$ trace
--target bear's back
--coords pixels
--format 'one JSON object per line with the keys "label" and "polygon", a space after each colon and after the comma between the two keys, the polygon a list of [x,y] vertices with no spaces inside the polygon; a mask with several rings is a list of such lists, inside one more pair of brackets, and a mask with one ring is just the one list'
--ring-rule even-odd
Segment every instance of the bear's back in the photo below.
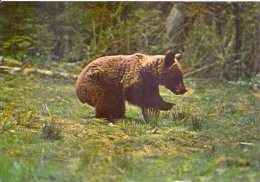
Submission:
{"label": "bear's back", "polygon": [[132,55],[127,55],[107,56],[98,58],[91,62],[85,67],[80,75],[86,77],[92,77],[96,75],[98,75],[104,77],[103,79],[107,79],[118,78],[118,80],[122,79],[122,77],[128,74],[135,74],[134,72],[141,68],[145,63],[147,60],[147,56],[143,54],[137,53]]}

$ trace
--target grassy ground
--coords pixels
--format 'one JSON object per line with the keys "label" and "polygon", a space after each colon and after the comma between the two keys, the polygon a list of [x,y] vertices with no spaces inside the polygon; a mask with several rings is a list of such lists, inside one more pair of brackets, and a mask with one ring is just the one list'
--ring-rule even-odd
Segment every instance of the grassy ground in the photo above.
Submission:
{"label": "grassy ground", "polygon": [[260,181],[260,89],[259,80],[247,82],[227,83],[214,80],[185,80],[188,93],[182,96],[176,96],[161,87],[161,93],[165,100],[174,102],[176,104],[172,110],[167,112],[161,112],[159,117],[151,117],[151,124],[144,124],[140,109],[132,105],[127,104],[126,119],[118,120],[112,128],[106,121],[94,119],[94,109],[86,105],[81,104],[77,99],[74,90],[75,80],[33,76],[19,74],[17,75],[0,75],[0,182],[19,181],[132,181],[246,181]]}

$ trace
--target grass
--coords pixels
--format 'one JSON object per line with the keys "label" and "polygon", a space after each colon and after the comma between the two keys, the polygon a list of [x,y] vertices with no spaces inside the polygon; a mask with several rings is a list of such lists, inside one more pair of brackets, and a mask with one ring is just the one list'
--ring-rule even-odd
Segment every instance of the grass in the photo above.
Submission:
{"label": "grass", "polygon": [[94,118],[94,109],[87,105],[81,104],[77,99],[75,93],[75,80],[33,76],[18,74],[16,75],[1,75],[0,80],[0,176],[1,182],[18,181],[260,181],[260,141],[260,97],[259,93],[260,87],[258,82],[254,83],[245,81],[227,83],[214,80],[185,80],[188,91],[184,96],[176,96],[164,88],[160,88],[161,94],[165,100],[176,104],[171,111],[156,113],[151,112],[149,115],[151,123],[147,124],[143,121],[140,108],[127,104],[126,118],[117,121],[113,127],[109,126],[108,122]]}

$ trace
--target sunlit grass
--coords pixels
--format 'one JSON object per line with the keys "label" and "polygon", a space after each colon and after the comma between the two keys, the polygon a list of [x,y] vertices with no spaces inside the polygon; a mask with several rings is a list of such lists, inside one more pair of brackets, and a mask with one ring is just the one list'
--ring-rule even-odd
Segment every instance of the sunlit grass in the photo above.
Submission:
{"label": "sunlit grass", "polygon": [[176,104],[170,111],[157,113],[150,112],[150,123],[143,122],[140,108],[127,104],[126,118],[116,121],[112,128],[107,121],[94,118],[94,109],[89,106],[81,104],[76,98],[73,80],[55,79],[18,75],[1,77],[0,105],[0,181],[7,181],[156,181],[258,181],[260,177],[259,171],[260,163],[259,157],[260,153],[260,113],[259,91],[257,86],[248,84],[244,85],[224,83],[214,83],[205,80],[201,81],[192,80],[186,80],[187,88],[192,91],[182,96],[175,96],[164,89],[160,89],[165,100]]}

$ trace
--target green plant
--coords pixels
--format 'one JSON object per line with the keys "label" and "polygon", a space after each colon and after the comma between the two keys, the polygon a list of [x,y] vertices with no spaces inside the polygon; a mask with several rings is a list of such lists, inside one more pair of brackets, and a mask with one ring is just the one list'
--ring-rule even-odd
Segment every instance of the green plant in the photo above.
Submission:
{"label": "green plant", "polygon": [[182,105],[177,105],[176,107],[171,110],[165,113],[165,118],[175,120],[180,120],[178,121],[185,120],[189,119],[193,110],[189,107]]}
{"label": "green plant", "polygon": [[191,117],[192,124],[192,128],[196,131],[201,131],[202,129],[202,119],[198,117],[194,116]]}
{"label": "green plant", "polygon": [[17,119],[16,124],[21,126],[25,126],[29,124],[32,119],[34,114],[35,114],[35,111],[30,110],[28,111],[21,111],[20,113],[20,110],[17,114]]}
{"label": "green plant", "polygon": [[61,139],[61,135],[62,127],[58,125],[54,122],[51,122],[45,121],[42,127],[43,137],[44,139],[52,141]]}
{"label": "green plant", "polygon": [[144,111],[146,116],[145,119],[146,124],[148,124],[154,128],[158,125],[159,115],[160,117],[160,111],[156,109],[152,108],[149,108]]}
{"label": "green plant", "polygon": [[147,125],[146,125],[139,123],[135,122],[137,121],[132,121],[128,124],[124,123],[126,122],[124,120],[123,123],[121,130],[126,134],[130,136],[140,136],[144,135],[147,130]]}
{"label": "green plant", "polygon": [[11,118],[12,113],[10,112],[6,112],[8,113],[3,114],[3,118],[0,118],[1,119],[0,122],[0,135],[2,133],[8,128],[8,124],[7,124],[9,119]]}

